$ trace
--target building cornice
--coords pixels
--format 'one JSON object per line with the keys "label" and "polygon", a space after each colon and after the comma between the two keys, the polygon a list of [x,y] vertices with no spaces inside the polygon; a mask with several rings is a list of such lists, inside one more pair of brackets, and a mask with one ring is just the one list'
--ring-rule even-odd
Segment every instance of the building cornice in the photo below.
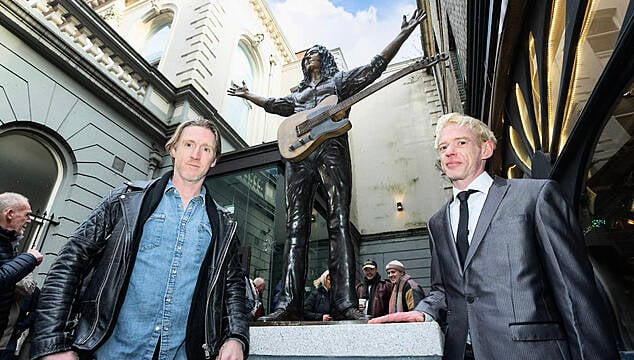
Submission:
{"label": "building cornice", "polygon": [[[29,3],[23,0],[0,0],[0,24],[5,25],[19,37],[82,84],[91,89],[124,115],[130,118],[142,128],[164,139],[176,125],[172,118],[175,108],[186,103],[197,114],[216,121],[223,135],[234,147],[239,149],[247,146],[246,142],[227,124],[214,107],[198,90],[190,86],[176,87],[161,73],[144,59],[91,8],[90,4],[80,0],[60,0],[54,1],[36,0]],[[156,94],[168,102],[170,110],[166,112],[151,109],[146,104],[152,104],[152,94]]]}
{"label": "building cornice", "polygon": [[[0,0],[0,24],[4,25],[41,54],[68,73],[75,79],[87,87],[95,89],[95,93],[102,95],[104,99],[113,104],[122,112],[150,131],[153,136],[164,136],[167,128],[166,124],[139,102],[137,93],[125,88],[113,80],[112,75],[102,71],[95,61],[91,61],[78,51],[77,47],[68,43],[60,31],[55,31],[45,22],[36,18],[37,14],[25,7],[25,3],[21,1],[5,0]],[[57,23],[61,20],[54,15],[50,18],[56,18]]]}
{"label": "building cornice", "polygon": [[281,30],[268,6],[264,0],[249,0],[249,2],[253,7],[255,12],[275,45],[275,47],[279,54],[284,60],[284,64],[288,64],[296,59],[290,45]]}
{"label": "building cornice", "polygon": [[175,87],[158,71],[142,58],[117,32],[113,31],[109,24],[91,8],[89,4],[79,0],[62,0],[56,1],[36,0],[31,3],[31,7],[43,15],[44,19],[53,24],[75,44],[79,46],[87,56],[91,57],[106,70],[118,79],[128,88],[131,93],[140,97],[144,96],[150,81],[154,90],[162,93],[175,91]]}

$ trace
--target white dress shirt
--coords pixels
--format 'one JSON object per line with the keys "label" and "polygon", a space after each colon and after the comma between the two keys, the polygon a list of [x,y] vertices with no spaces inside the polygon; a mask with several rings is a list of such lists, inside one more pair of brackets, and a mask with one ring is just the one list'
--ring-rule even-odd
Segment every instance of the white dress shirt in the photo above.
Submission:
{"label": "white dress shirt", "polygon": [[489,190],[493,183],[493,179],[487,172],[483,172],[472,182],[463,191],[453,187],[453,200],[449,206],[450,219],[454,240],[456,241],[458,227],[460,202],[457,198],[458,193],[467,190],[476,190],[477,192],[472,193],[467,200],[469,213],[468,232],[468,243],[471,244],[472,237]]}

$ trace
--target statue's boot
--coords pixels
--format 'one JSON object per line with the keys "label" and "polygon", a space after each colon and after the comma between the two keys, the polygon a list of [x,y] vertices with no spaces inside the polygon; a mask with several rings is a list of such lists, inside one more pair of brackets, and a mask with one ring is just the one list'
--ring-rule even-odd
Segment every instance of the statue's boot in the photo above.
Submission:
{"label": "statue's boot", "polygon": [[355,307],[351,307],[347,309],[342,313],[336,316],[335,315],[335,320],[369,320],[369,317],[356,308]]}
{"label": "statue's boot", "polygon": [[276,310],[269,315],[260,317],[257,321],[269,322],[280,321],[297,321],[302,320],[300,316],[294,312],[286,309],[281,308]]}

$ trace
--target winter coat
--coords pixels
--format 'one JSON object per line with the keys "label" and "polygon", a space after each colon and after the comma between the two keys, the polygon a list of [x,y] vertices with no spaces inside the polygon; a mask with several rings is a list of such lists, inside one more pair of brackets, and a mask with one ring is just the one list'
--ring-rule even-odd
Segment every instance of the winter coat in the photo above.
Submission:
{"label": "winter coat", "polygon": [[317,289],[311,291],[307,297],[304,302],[304,319],[306,320],[323,321],[323,314],[330,314],[330,292],[323,286],[321,286]]}
{"label": "winter coat", "polygon": [[7,326],[8,316],[11,306],[14,301],[15,286],[17,282],[33,271],[37,265],[37,260],[32,254],[24,253],[15,256],[14,245],[17,240],[16,235],[13,231],[0,227],[0,336]]}

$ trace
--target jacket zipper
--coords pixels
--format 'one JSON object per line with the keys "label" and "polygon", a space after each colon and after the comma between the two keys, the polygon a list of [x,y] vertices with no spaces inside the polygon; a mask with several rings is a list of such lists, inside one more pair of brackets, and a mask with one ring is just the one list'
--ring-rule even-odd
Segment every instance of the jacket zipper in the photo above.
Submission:
{"label": "jacket zipper", "polygon": [[84,345],[91,338],[96,330],[97,325],[99,320],[100,307],[100,303],[101,297],[109,276],[111,272],[112,267],[114,263],[115,256],[118,250],[121,245],[121,238],[125,235],[125,231],[126,227],[125,228],[125,224],[117,243],[116,247],[108,267],[107,275],[100,287],[96,300],[96,312],[95,321],[91,330],[87,337],[79,344]]}
{"label": "jacket zipper", "polygon": [[[205,359],[210,359],[211,357],[210,347],[208,343],[209,336],[208,319],[209,305],[211,297],[211,293],[220,275],[220,271],[216,271],[213,278],[208,290],[205,311],[205,316],[204,320],[205,326],[204,328],[205,342],[202,346],[205,354]],[[221,267],[227,254],[233,240],[234,235],[236,230],[236,224],[233,220],[231,223],[231,230],[229,234],[229,240],[223,252],[219,262],[217,266]],[[222,316],[220,320],[221,329],[222,327]]]}

